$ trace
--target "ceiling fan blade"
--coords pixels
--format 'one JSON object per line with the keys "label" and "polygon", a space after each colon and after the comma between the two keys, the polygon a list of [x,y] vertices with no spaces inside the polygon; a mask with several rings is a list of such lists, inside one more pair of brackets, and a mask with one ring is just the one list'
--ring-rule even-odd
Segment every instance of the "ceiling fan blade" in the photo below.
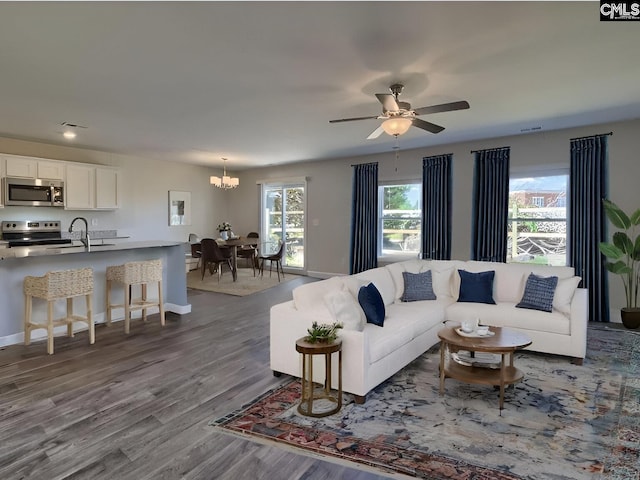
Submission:
{"label": "ceiling fan blade", "polygon": [[378,114],[374,116],[358,117],[330,120],[329,123],[338,123],[343,122],[356,121],[370,119],[374,119],[378,118]]}
{"label": "ceiling fan blade", "polygon": [[470,108],[468,101],[457,101],[459,102],[454,102],[431,106],[414,109],[415,114],[418,115],[430,114],[444,112],[459,110],[468,109]]}
{"label": "ceiling fan blade", "polygon": [[419,128],[435,134],[436,134],[444,130],[444,127],[416,118],[412,118],[412,125]]}
{"label": "ceiling fan blade", "polygon": [[367,140],[374,139],[378,138],[383,132],[384,134],[384,128],[383,130],[382,126],[380,126],[370,134],[367,138]]}
{"label": "ceiling fan blade", "polygon": [[399,110],[399,106],[393,94],[375,94],[377,98],[383,106],[384,111],[390,111],[395,112]]}

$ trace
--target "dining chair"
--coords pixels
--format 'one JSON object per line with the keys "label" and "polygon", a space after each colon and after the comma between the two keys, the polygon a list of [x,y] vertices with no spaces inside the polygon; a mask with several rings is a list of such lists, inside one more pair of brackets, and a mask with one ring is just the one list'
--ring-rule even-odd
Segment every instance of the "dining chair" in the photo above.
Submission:
{"label": "dining chair", "polygon": [[249,240],[250,239],[254,239],[246,244],[238,247],[237,252],[237,258],[244,258],[249,260],[253,269],[254,277],[256,272],[255,271],[257,266],[258,260],[258,248],[259,234],[256,232],[251,232],[245,237]]}
{"label": "dining chair", "polygon": [[188,243],[190,244],[190,248],[191,258],[197,260],[196,264],[194,268],[190,268],[190,270],[198,270],[201,266],[201,253],[200,238],[195,233],[190,233],[188,239]]}
{"label": "dining chair", "polygon": [[200,243],[202,279],[204,279],[205,271],[208,267],[211,274],[217,271],[218,273],[218,280],[219,282],[222,274],[222,265],[226,264],[231,272],[233,273],[232,259],[232,252],[227,248],[221,248],[213,238],[203,238]]}
{"label": "dining chair", "polygon": [[280,274],[281,272],[284,279],[284,273],[282,265],[282,260],[285,250],[285,241],[279,241],[279,245],[278,250],[274,253],[267,253],[263,248],[263,252],[259,256],[260,266],[260,270],[261,276],[263,276],[264,270],[264,262],[269,260],[270,264],[270,277],[272,270],[272,266],[275,261],[276,265],[276,268],[278,276],[278,281],[280,281]]}

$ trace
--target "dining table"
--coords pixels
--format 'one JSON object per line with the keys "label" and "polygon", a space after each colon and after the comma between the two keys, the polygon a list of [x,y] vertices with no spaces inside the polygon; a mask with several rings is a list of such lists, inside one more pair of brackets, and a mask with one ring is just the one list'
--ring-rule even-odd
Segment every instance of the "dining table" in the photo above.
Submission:
{"label": "dining table", "polygon": [[234,283],[237,279],[237,248],[246,245],[255,245],[257,239],[239,236],[235,237],[226,239],[217,238],[216,241],[220,247],[227,247],[231,249],[232,253],[232,274]]}

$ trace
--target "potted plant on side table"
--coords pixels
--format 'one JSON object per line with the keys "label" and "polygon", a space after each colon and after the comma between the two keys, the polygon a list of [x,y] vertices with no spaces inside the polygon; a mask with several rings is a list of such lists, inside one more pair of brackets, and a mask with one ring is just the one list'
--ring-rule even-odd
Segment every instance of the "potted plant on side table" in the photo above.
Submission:
{"label": "potted plant on side table", "polygon": [[628,215],[614,203],[607,199],[603,199],[603,205],[609,221],[619,230],[613,234],[613,242],[600,242],[599,247],[600,251],[610,260],[606,265],[607,270],[615,274],[620,275],[624,285],[626,300],[626,307],[621,309],[622,322],[626,328],[634,329],[640,327],[640,308],[638,308],[638,298],[640,278],[640,234],[636,234],[636,228],[640,223],[640,208],[632,214]]}
{"label": "potted plant on side table", "polygon": [[342,324],[338,322],[334,322],[333,324],[318,324],[317,322],[313,322],[311,328],[307,329],[308,336],[304,339],[310,343],[330,343],[337,339],[339,329],[343,328]]}

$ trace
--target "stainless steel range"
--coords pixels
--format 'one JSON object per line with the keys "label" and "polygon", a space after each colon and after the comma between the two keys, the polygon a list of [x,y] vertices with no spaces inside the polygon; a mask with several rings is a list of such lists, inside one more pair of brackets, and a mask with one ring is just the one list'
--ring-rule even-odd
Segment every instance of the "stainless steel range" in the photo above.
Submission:
{"label": "stainless steel range", "polygon": [[9,248],[23,246],[51,245],[60,244],[71,244],[72,240],[68,238],[62,238],[61,231],[61,221],[55,220],[31,221],[33,220],[17,221],[3,221],[1,229],[2,240],[8,242]]}

